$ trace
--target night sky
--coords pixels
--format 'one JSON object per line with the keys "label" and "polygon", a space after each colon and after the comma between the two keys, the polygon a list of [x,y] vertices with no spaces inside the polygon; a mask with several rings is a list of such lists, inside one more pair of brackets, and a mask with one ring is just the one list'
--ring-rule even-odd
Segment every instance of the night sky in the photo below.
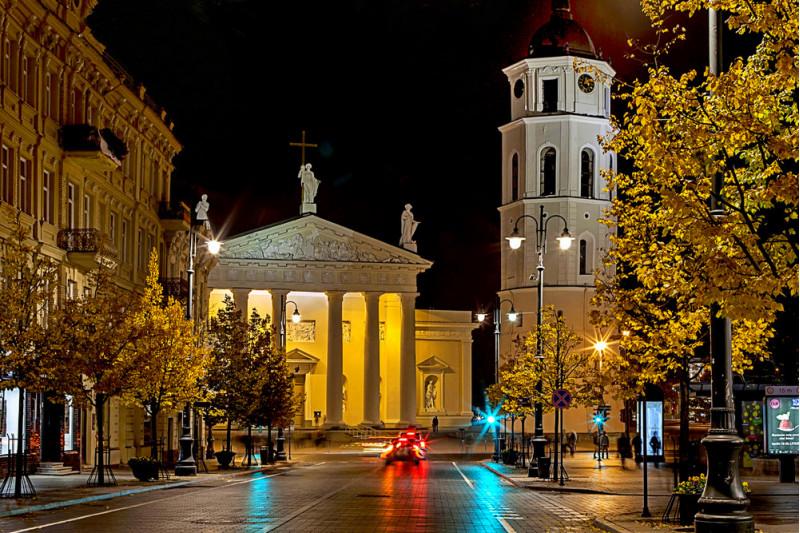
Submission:
{"label": "night sky", "polygon": [[[301,152],[288,144],[300,140],[302,129],[319,149],[308,149],[307,157],[321,183],[317,199],[318,215],[396,246],[404,203],[413,203],[416,220],[421,222],[415,235],[420,255],[436,264],[419,278],[418,308],[474,310],[490,304],[499,285],[498,214],[501,181],[499,127],[509,119],[508,82],[500,70],[524,57],[532,33],[550,17],[550,1],[445,0],[278,2],[245,0],[101,0],[89,20],[93,33],[175,122],[175,134],[185,149],[174,159],[173,196],[194,203],[201,192],[209,194],[211,222],[232,235],[297,215],[300,203],[299,169]],[[648,26],[636,0],[572,1],[573,15],[623,78],[632,76],[636,64],[625,59],[627,37],[642,37]]]}
{"label": "night sky", "polygon": [[[300,150],[289,146],[307,132],[307,141],[320,145],[306,154],[321,185],[316,199],[319,216],[393,245],[399,242],[402,207],[409,202],[420,225],[415,235],[420,256],[435,262],[432,268],[418,277],[418,308],[472,310],[490,308],[499,287],[499,205],[501,198],[501,136],[497,128],[509,120],[509,86],[502,69],[525,57],[530,37],[550,16],[551,0],[358,0],[273,2],[261,0],[101,0],[88,21],[95,35],[166,112],[184,149],[174,160],[173,197],[194,205],[201,193],[209,194],[211,221],[229,236],[298,215],[301,198],[299,180]],[[572,0],[572,16],[588,31],[597,49],[612,62],[620,80],[628,81],[644,72],[641,62],[629,59],[628,38],[652,42],[649,25],[636,0]],[[681,71],[691,68],[703,69],[707,61],[707,17],[702,11],[691,20],[675,16],[671,22],[689,27],[689,39],[672,49],[669,60]],[[493,373],[491,326],[476,329],[473,357],[473,402],[480,405],[482,390]],[[737,54],[724,47],[727,60]]]}

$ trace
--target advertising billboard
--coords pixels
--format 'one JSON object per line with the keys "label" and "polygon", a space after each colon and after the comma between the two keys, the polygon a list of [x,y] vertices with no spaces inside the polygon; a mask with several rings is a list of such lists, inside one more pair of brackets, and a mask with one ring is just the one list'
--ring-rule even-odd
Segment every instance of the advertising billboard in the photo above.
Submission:
{"label": "advertising billboard", "polygon": [[800,448],[800,398],[796,397],[775,396],[771,397],[767,396],[764,401],[764,428],[765,450],[768,455],[781,455],[790,454],[797,455]]}

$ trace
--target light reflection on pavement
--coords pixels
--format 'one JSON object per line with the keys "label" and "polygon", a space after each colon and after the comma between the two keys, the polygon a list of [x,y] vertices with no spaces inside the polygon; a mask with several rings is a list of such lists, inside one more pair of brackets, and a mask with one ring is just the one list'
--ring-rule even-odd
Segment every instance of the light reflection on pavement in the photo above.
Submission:
{"label": "light reflection on pavement", "polygon": [[175,532],[179,531],[248,532],[278,531],[282,532],[439,531],[559,532],[588,531],[594,513],[635,507],[638,500],[632,497],[542,493],[515,487],[474,462],[423,461],[419,466],[408,463],[396,463],[386,466],[376,458],[353,456],[332,461],[299,463],[278,475],[266,476],[261,474],[130,496],[92,505],[80,505],[52,512],[44,512],[6,520],[1,526],[6,533],[32,527],[47,531]]}

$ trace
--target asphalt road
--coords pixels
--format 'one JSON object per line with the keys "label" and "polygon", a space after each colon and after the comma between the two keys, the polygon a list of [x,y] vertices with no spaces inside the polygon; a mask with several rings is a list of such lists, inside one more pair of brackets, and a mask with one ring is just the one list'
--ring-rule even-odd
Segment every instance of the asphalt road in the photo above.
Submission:
{"label": "asphalt road", "polygon": [[640,503],[637,497],[547,493],[517,488],[475,462],[467,461],[425,461],[418,466],[408,463],[395,463],[386,467],[378,458],[352,455],[303,456],[302,462],[272,474],[257,473],[145,493],[6,519],[0,522],[2,532],[39,531],[67,532],[78,531],[157,533],[185,531],[200,532],[310,532],[438,531],[561,532],[592,531],[591,522],[594,516],[616,512],[634,511]]}

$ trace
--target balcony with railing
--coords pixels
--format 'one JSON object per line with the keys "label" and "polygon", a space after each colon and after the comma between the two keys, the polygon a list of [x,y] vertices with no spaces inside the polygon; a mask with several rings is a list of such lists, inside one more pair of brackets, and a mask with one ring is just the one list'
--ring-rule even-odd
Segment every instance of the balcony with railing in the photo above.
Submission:
{"label": "balcony with railing", "polygon": [[80,267],[87,269],[92,269],[102,265],[109,268],[115,268],[118,263],[118,251],[110,238],[96,229],[64,229],[59,231],[57,237],[57,246],[67,252],[68,261]]}
{"label": "balcony with railing", "polygon": [[159,280],[164,290],[164,295],[172,297],[181,303],[185,303],[188,296],[188,282],[186,279],[179,277],[164,277]]}
{"label": "balcony with railing", "polygon": [[112,170],[119,168],[128,151],[124,142],[109,129],[100,129],[88,124],[63,125],[59,131],[59,143],[68,158],[72,158],[85,166],[99,171]]}

